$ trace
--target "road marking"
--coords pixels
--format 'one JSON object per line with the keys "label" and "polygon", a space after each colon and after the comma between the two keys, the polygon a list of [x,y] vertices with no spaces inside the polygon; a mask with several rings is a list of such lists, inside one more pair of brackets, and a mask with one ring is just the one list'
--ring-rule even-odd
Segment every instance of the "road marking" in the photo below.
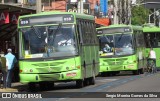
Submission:
{"label": "road marking", "polygon": [[102,82],[111,81],[115,81],[119,79],[100,79],[102,80],[95,80],[97,81]]}

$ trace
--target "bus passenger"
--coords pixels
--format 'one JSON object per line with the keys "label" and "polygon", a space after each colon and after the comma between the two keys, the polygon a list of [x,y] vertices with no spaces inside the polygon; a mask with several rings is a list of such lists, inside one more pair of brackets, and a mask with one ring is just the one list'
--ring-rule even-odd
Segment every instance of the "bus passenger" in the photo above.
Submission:
{"label": "bus passenger", "polygon": [[105,44],[105,47],[103,49],[104,52],[108,52],[107,53],[112,51],[111,47],[107,44]]}

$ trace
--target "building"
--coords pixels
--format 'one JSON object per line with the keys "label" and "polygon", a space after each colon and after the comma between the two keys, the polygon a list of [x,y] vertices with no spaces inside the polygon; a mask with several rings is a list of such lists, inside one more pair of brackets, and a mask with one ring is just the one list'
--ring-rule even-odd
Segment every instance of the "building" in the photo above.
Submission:
{"label": "building", "polygon": [[[15,51],[13,52],[16,53],[18,52],[17,39],[17,22],[18,16],[23,15],[29,14],[36,13],[36,0],[0,0],[0,16],[1,14],[0,23],[0,53],[6,53],[7,48],[11,48]],[[78,7],[77,0],[42,0],[42,11],[55,11],[53,10],[68,12],[78,12]],[[94,10],[96,3],[100,4],[100,0],[83,0],[84,6],[84,10],[83,10],[85,14],[89,14],[94,15]],[[105,19],[106,22],[106,17],[102,19]],[[100,21],[100,22],[104,22],[102,21]],[[4,15],[5,13],[5,17]],[[99,19],[98,21],[99,23]],[[99,13],[100,15],[100,12]]]}
{"label": "building", "polygon": [[1,53],[6,53],[7,48],[12,48],[14,53],[17,54],[18,52],[17,37],[18,39],[17,32],[17,26],[18,16],[23,15],[35,13],[35,10],[23,7],[24,6],[20,3],[18,3],[18,0],[4,0],[4,3],[3,0],[1,0],[0,7],[0,53],[3,54]]}
{"label": "building", "polygon": [[[0,0],[0,55],[2,55],[2,56],[6,54],[8,48],[12,48],[13,52],[14,53],[18,60],[18,41],[17,24],[18,18],[20,15],[24,15],[29,14],[36,13],[34,9],[30,9],[26,7],[24,7],[24,4],[20,3],[18,3],[18,0]],[[13,80],[15,81],[19,81],[19,68],[16,67],[14,71],[14,77],[13,75],[14,79]]]}

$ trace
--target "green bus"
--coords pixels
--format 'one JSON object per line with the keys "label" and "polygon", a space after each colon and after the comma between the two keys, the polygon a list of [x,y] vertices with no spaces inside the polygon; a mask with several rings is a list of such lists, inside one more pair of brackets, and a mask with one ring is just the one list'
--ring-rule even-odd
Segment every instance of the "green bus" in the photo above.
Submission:
{"label": "green bus", "polygon": [[151,46],[156,53],[156,66],[159,70],[160,66],[160,28],[156,26],[152,25],[147,25],[147,24],[143,26],[143,31],[145,39],[146,47],[146,57],[148,57]]}
{"label": "green bus", "polygon": [[97,36],[99,41],[99,45],[100,63],[100,73],[104,76],[112,74],[113,76],[121,72],[119,71],[132,71],[133,73],[133,74],[137,75],[144,72],[146,65],[146,59],[144,51],[145,51],[145,46],[143,34],[143,30],[141,26],[136,26],[120,24],[114,24],[116,25],[112,25],[105,27],[101,27],[97,28]]}
{"label": "green bus", "polygon": [[99,72],[99,45],[96,34],[96,30],[94,18],[93,16],[89,15],[73,13],[74,12],[41,12],[43,13],[20,16],[18,25],[19,37],[19,54],[20,78],[20,82],[28,84],[30,89],[34,89],[37,84],[42,88],[46,86],[50,87],[54,87],[54,82],[61,82],[76,81],[76,86],[81,88],[86,85],[95,84],[95,76],[97,76]]}

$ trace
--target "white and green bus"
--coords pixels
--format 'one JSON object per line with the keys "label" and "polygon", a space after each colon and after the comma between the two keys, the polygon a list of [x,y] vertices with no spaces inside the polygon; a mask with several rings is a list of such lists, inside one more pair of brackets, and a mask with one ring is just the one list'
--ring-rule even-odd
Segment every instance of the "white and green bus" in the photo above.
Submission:
{"label": "white and green bus", "polygon": [[111,26],[97,28],[97,35],[99,40],[100,48],[99,46],[100,62],[100,73],[104,76],[108,75],[106,74],[110,74],[114,75],[117,74],[121,71],[132,71],[134,75],[135,74],[143,73],[146,66],[145,47],[144,39],[143,34],[143,30],[141,26],[122,25],[121,24],[119,25],[109,25]]}
{"label": "white and green bus", "polygon": [[156,53],[156,65],[157,69],[160,69],[160,28],[156,26],[147,24],[143,26],[143,33],[145,38],[146,48],[146,57],[148,57],[150,49],[153,48],[153,49]]}
{"label": "white and green bus", "polygon": [[83,87],[84,85],[95,84],[95,76],[97,76],[99,72],[99,44],[96,35],[96,31],[94,17],[90,15],[80,14],[69,12],[41,12],[43,13],[20,16],[19,19],[18,27],[19,35],[19,50],[20,82],[22,83],[26,83],[29,85],[30,89],[34,89],[35,85],[39,84],[41,88],[49,87],[53,87],[55,82],[61,82],[76,81],[76,85],[79,87]]}

